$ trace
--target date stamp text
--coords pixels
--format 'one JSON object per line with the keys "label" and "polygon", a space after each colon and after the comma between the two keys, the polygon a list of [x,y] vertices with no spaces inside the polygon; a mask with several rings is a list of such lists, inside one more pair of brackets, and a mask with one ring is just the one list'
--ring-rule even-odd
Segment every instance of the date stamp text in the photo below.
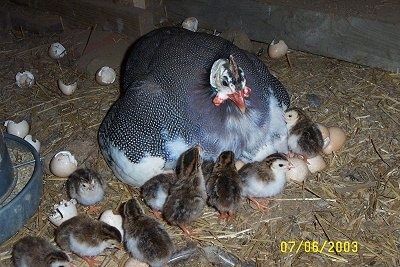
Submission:
{"label": "date stamp text", "polygon": [[329,253],[336,253],[334,252],[341,253],[343,252],[348,253],[357,253],[359,249],[359,243],[356,241],[328,241],[326,240],[322,242],[316,241],[312,241],[301,240],[297,241],[280,241],[280,249],[281,253],[321,253],[325,252],[325,250]]}

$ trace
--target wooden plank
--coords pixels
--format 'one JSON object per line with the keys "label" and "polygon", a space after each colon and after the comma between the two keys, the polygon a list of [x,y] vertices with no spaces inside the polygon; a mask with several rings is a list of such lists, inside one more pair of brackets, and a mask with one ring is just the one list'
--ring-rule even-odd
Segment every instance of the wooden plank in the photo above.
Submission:
{"label": "wooden plank", "polygon": [[270,43],[275,38],[284,39],[290,48],[298,50],[335,58],[394,72],[398,72],[400,68],[400,24],[381,21],[358,17],[348,17],[281,5],[272,5],[264,2],[253,0],[230,1],[226,0],[216,0],[212,2],[203,0],[188,1],[178,0],[170,0],[166,1],[168,15],[180,20],[188,16],[194,16],[198,18],[200,27],[222,31],[232,28],[240,29],[246,32],[253,40]]}
{"label": "wooden plank", "polygon": [[79,0],[61,0],[43,1],[21,0],[11,0],[15,3],[25,5],[37,10],[53,12],[59,15],[66,21],[73,24],[88,27],[97,25],[104,29],[120,33],[125,33],[132,36],[140,36],[154,29],[153,12],[149,10],[138,8],[131,6],[128,7],[115,4],[111,1]]}
{"label": "wooden plank", "polygon": [[[35,33],[60,33],[63,31],[62,24],[58,15],[50,15],[43,12],[35,11],[37,12],[32,13],[32,10],[27,7],[17,5],[12,3],[8,3],[6,8],[0,10],[0,29],[6,30],[13,29],[19,31],[27,31]],[[36,16],[34,20],[32,20],[32,16]]]}

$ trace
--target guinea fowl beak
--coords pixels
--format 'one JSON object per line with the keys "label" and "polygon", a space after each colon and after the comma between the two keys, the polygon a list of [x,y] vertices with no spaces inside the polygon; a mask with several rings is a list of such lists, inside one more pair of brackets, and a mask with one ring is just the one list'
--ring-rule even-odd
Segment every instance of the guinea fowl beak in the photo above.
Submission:
{"label": "guinea fowl beak", "polygon": [[241,91],[237,92],[234,93],[228,95],[229,99],[233,101],[235,103],[242,113],[244,113],[246,108],[245,105],[243,96],[241,95]]}
{"label": "guinea fowl beak", "polygon": [[251,91],[252,90],[248,87],[244,87],[243,89],[232,94],[230,94],[228,95],[229,99],[233,101],[237,106],[243,115],[245,113],[246,107],[244,100],[244,98],[248,97]]}

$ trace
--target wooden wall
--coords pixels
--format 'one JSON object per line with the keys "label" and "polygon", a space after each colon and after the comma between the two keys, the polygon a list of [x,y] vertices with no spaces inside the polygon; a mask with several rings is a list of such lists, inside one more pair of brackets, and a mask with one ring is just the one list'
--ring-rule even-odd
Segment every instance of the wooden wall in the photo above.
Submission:
{"label": "wooden wall", "polygon": [[274,38],[283,39],[288,44],[289,48],[344,60],[363,65],[375,67],[394,72],[398,72],[400,67],[400,23],[392,23],[358,17],[341,16],[333,13],[329,14],[310,10],[280,5],[271,5],[264,1],[248,0],[239,0],[235,1],[223,0],[206,1],[202,0],[189,1],[179,0],[167,0],[166,3],[169,16],[175,16],[176,20],[189,16],[194,16],[198,18],[200,27],[222,31],[232,28],[241,29],[247,33],[253,40],[270,43]]}

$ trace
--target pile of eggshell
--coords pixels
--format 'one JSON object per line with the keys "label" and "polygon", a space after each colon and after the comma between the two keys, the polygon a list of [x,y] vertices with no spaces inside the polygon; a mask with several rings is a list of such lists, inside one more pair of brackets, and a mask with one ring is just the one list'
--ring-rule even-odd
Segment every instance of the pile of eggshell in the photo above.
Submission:
{"label": "pile of eggshell", "polygon": [[[307,162],[302,158],[296,156],[287,158],[293,167],[288,171],[286,176],[287,180],[294,180],[300,182],[305,180],[309,173],[316,173],[326,168],[327,164],[321,155],[317,155],[316,157],[311,158],[307,158]],[[322,153],[329,155],[343,147],[346,140],[346,134],[341,128],[337,127],[330,127],[328,128],[320,124],[317,124],[321,132],[324,142]]]}
{"label": "pile of eggshell", "polygon": [[23,139],[29,143],[39,152],[40,150],[41,144],[39,140],[37,140],[33,139],[32,135],[28,135],[30,127],[28,123],[25,119],[19,122],[15,122],[11,120],[7,120],[3,123],[6,128],[8,133],[19,137]]}
{"label": "pile of eggshell", "polygon": [[[116,78],[116,74],[114,70],[107,66],[102,67],[96,72],[95,79],[100,85],[108,85],[113,83]],[[35,82],[35,78],[33,74],[29,71],[25,71],[21,72],[18,72],[15,77],[16,81],[16,85],[21,88],[28,88],[32,86]],[[61,43],[57,42],[50,45],[48,52],[49,56],[53,59],[58,60],[64,57],[67,53],[66,49]],[[70,83],[66,83],[63,79],[58,79],[57,83],[60,90],[64,95],[72,95],[77,88],[78,84],[77,80]]]}
{"label": "pile of eggshell", "polygon": [[[68,151],[60,151],[50,160],[50,171],[55,175],[61,177],[67,177],[77,169],[77,162],[73,155]],[[31,135],[28,135],[29,131],[29,124],[24,120],[18,123],[16,123],[10,120],[7,120],[4,125],[6,126],[7,132],[23,138],[36,148],[38,152],[40,149],[40,142],[37,140],[33,140]],[[96,72],[95,79],[100,85],[108,85],[113,83],[116,78],[116,74],[114,70],[107,66],[102,67]],[[25,71],[16,73],[16,85],[21,88],[27,88],[33,86],[35,79],[32,73],[28,71]],[[52,44],[51,44],[48,50],[48,54],[52,59],[59,60],[67,54],[66,48],[61,43],[57,42]],[[78,83],[75,79],[73,82],[67,83],[62,79],[58,79],[57,83],[60,90],[64,95],[70,95],[74,93],[77,88]]]}

